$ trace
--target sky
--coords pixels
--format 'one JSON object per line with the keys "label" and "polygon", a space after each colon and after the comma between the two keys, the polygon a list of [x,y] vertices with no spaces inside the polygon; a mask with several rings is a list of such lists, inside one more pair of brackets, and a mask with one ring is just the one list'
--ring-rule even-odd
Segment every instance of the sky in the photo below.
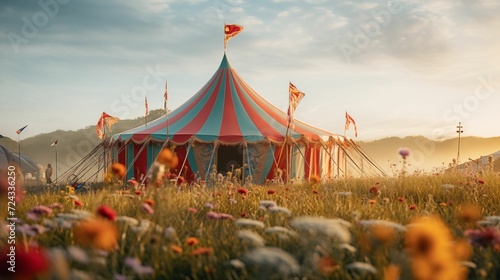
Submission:
{"label": "sky", "polygon": [[[2,0],[0,7],[0,134],[17,140],[16,129],[29,125],[20,135],[21,139],[56,130],[76,130],[96,123],[103,111],[122,119],[144,116],[144,96],[148,96],[149,110],[163,108],[164,83],[168,79],[169,109],[175,110],[198,91],[210,78],[217,69],[223,56],[223,23],[243,25],[244,31],[228,42],[227,55],[233,67],[260,95],[285,112],[288,107],[288,81],[306,94],[296,109],[295,118],[335,133],[344,134],[345,111],[355,119],[359,133],[358,140],[368,141],[387,137],[421,135],[434,139],[457,137],[456,126],[462,121],[464,136],[500,136],[500,16],[500,1],[492,0],[375,1],[279,0],[264,1],[224,0],[178,0],[106,1],[46,0],[30,1]],[[352,127],[346,134],[354,138]]]}

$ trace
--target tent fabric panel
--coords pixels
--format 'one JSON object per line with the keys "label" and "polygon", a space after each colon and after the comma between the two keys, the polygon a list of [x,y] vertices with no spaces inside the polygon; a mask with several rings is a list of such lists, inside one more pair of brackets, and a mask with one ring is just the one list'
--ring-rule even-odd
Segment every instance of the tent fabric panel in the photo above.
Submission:
{"label": "tent fabric panel", "polygon": [[[243,119],[240,119],[237,115],[235,105],[235,99],[233,95],[234,90],[232,90],[233,86],[232,85],[230,76],[228,74],[228,70],[225,70],[224,87],[224,92],[218,94],[223,97],[222,107],[222,113],[220,122],[219,141],[224,142],[234,143],[241,142],[243,139],[242,132],[241,128],[245,129],[245,134],[247,134],[246,128],[248,127],[248,123],[244,123],[244,127],[240,126]],[[238,115],[241,117],[242,114]]]}
{"label": "tent fabric panel", "polygon": [[143,145],[147,145],[145,144],[142,145],[138,144],[134,144],[134,157],[136,157],[136,160],[134,164],[134,177],[139,180],[142,180],[144,176],[146,176],[148,170],[147,159],[147,149],[145,148],[140,151]]}
{"label": "tent fabric panel", "polygon": [[249,156],[245,160],[244,165],[245,163],[249,164],[249,168],[246,168],[252,171],[251,172],[252,178],[254,183],[262,184],[266,178],[273,164],[274,145],[267,143],[260,143],[256,144],[252,144],[247,146],[248,151],[245,157]]}
{"label": "tent fabric panel", "polygon": [[[189,182],[193,181],[193,172],[189,164],[188,160],[185,161],[184,169],[181,170],[183,162],[187,158],[185,157],[189,157],[187,148],[188,146],[184,145],[182,146],[176,147],[175,152],[179,160],[178,166],[170,168],[177,174],[182,176]],[[192,151],[192,148],[189,148],[189,152],[191,155]]]}
{"label": "tent fabric panel", "polygon": [[294,147],[293,148],[291,165],[292,167],[291,172],[291,176],[290,174],[291,179],[294,179],[299,182],[303,180],[304,178],[305,172],[304,167],[305,163],[304,160],[305,150],[305,146],[300,144],[299,144]]}
{"label": "tent fabric panel", "polygon": [[192,180],[198,179],[200,178],[198,164],[197,166],[196,155],[193,147],[191,147],[190,151],[188,154],[188,161],[190,168],[191,171],[193,175],[193,177],[188,179],[194,179]]}
{"label": "tent fabric panel", "polygon": [[128,171],[127,174],[127,180],[128,180],[135,176],[134,175],[133,161],[134,159],[134,145],[136,145],[132,142],[129,142],[126,149],[126,155],[127,161],[126,166]]}

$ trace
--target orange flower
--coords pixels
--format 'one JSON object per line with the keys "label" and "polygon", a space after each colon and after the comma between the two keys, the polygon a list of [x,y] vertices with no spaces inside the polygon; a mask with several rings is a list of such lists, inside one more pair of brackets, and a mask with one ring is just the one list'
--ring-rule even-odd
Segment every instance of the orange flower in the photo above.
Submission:
{"label": "orange flower", "polygon": [[320,184],[321,180],[319,176],[317,175],[312,175],[311,177],[310,175],[309,182],[312,185]]}
{"label": "orange flower", "polygon": [[190,252],[190,255],[194,256],[199,255],[208,255],[213,253],[213,248],[209,247],[200,247],[202,248],[198,248]]}
{"label": "orange flower", "polygon": [[119,163],[113,163],[111,167],[111,173],[119,177],[119,178],[123,178],[125,176],[126,172],[126,168],[123,164]]}
{"label": "orange flower", "polygon": [[331,256],[327,256],[329,257],[321,257],[318,262],[317,265],[318,269],[321,274],[326,275],[330,274],[335,271],[338,267],[338,265],[336,264]]}
{"label": "orange flower", "polygon": [[165,165],[170,168],[174,168],[177,167],[179,161],[177,155],[174,154],[171,149],[167,148],[165,148],[159,153],[157,161],[161,164]]}
{"label": "orange flower", "polygon": [[184,251],[183,250],[180,246],[175,245],[171,245],[171,250],[176,253],[180,254]]}
{"label": "orange flower", "polygon": [[94,219],[85,220],[81,221],[74,226],[73,230],[74,238],[75,242],[81,245],[85,246],[89,246],[106,251],[110,251],[114,249],[118,246],[118,231],[116,225],[108,220],[102,219],[98,219],[94,218]]}
{"label": "orange flower", "polygon": [[192,246],[194,246],[198,244],[199,242],[199,240],[195,237],[189,237],[187,240],[187,245]]}
{"label": "orange flower", "polygon": [[371,204],[375,204],[376,202],[376,200],[372,199],[368,201],[370,205]]}
{"label": "orange flower", "polygon": [[148,199],[144,200],[144,203],[149,204],[152,208],[155,204],[155,201],[152,199]]}
{"label": "orange flower", "polygon": [[480,220],[481,218],[481,208],[479,205],[475,204],[469,204],[462,206],[462,207],[457,214],[457,218],[463,223],[474,223]]}

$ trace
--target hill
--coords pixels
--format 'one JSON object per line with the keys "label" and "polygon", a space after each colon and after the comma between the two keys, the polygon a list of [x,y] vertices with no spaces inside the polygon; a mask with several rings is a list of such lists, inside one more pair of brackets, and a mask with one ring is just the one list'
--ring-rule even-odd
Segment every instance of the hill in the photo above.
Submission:
{"label": "hill", "polygon": [[[433,169],[447,167],[457,156],[457,151],[458,139],[454,138],[438,141],[433,140],[420,136],[412,136],[403,138],[391,137],[369,142],[359,142],[362,148],[380,165],[389,172],[391,164],[400,164],[401,158],[398,154],[399,148],[406,147],[410,149],[411,153],[407,161],[410,165],[410,169],[430,171]],[[469,158],[476,159],[482,156],[487,155],[500,150],[500,137],[483,138],[482,137],[461,137],[460,163],[467,162]]]}
{"label": "hill", "polygon": [[[21,145],[21,154],[29,156],[32,159],[45,167],[50,162],[55,169],[55,147],[50,146],[54,141],[58,140],[57,148],[58,158],[58,172],[61,174],[76,163],[98,145],[101,140],[97,137],[95,124],[75,131],[69,131],[57,130],[49,133],[41,134],[20,141]],[[144,124],[144,118],[140,117],[132,120],[119,120],[112,128],[112,134],[122,132],[127,130]],[[18,153],[18,143],[10,138],[0,138],[0,144],[12,151]],[[160,109],[150,111],[148,118],[148,122],[152,121],[164,115],[164,110]]]}

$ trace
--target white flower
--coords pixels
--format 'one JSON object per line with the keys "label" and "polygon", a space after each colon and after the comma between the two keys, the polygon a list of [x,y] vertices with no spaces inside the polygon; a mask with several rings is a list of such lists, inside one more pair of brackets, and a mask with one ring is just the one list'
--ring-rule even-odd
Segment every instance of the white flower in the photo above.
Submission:
{"label": "white flower", "polygon": [[237,233],[237,237],[241,239],[244,242],[248,244],[253,247],[264,247],[265,245],[265,241],[261,236],[256,233],[249,230],[239,230]]}
{"label": "white flower", "polygon": [[267,200],[263,200],[259,202],[259,205],[266,208],[274,207],[278,206],[277,205],[275,201]]}
{"label": "white flower", "polygon": [[291,211],[288,209],[284,207],[278,206],[268,207],[269,212],[276,213],[284,213],[289,216],[291,215]]}
{"label": "white flower", "polygon": [[287,276],[299,274],[300,272],[300,265],[294,257],[287,252],[281,249],[272,247],[262,247],[260,248],[254,249],[247,252],[242,256],[242,261],[248,266],[252,266],[258,274],[256,279],[264,279],[262,278],[270,279],[274,276],[278,275],[283,278]]}
{"label": "white flower", "polygon": [[234,268],[237,269],[243,269],[245,268],[245,264],[242,261],[238,259],[233,259],[229,261],[229,265]]}
{"label": "white flower", "polygon": [[178,238],[175,228],[174,228],[171,226],[164,230],[164,236],[167,240],[169,242],[173,242],[179,239]]}
{"label": "white flower", "polygon": [[352,195],[352,192],[350,191],[346,192],[339,192],[337,193],[338,195],[343,197],[347,197]]}
{"label": "white flower", "polygon": [[349,270],[356,270],[362,272],[368,272],[374,274],[375,274],[377,273],[377,269],[372,265],[368,263],[360,262],[355,262],[347,265],[346,268]]}
{"label": "white flower", "polygon": [[371,219],[373,220],[362,220],[358,223],[361,223],[359,224],[366,227],[369,226],[379,225],[388,227],[393,228],[401,232],[405,232],[406,231],[406,227],[398,223],[393,222],[384,220]]}
{"label": "white flower", "polygon": [[339,219],[329,219],[321,217],[310,217],[304,216],[296,218],[291,221],[291,225],[304,233],[308,233],[314,236],[318,235],[324,235],[332,238],[336,241],[342,243],[351,243],[351,235],[348,229],[351,224],[345,220]]}
{"label": "white flower", "polygon": [[117,222],[122,222],[126,223],[131,226],[137,226],[139,223],[140,222],[136,219],[131,217],[125,216],[120,216],[116,217],[116,219]]}
{"label": "white flower", "polygon": [[234,223],[238,226],[243,226],[252,227],[265,228],[265,226],[263,222],[255,220],[249,219],[239,219]]}
{"label": "white flower", "polygon": [[299,235],[294,231],[284,227],[278,226],[272,226],[274,227],[269,227],[265,229],[265,232],[269,234],[275,233],[278,234],[285,234],[289,236],[296,237]]}
{"label": "white flower", "polygon": [[445,184],[441,185],[441,188],[445,190],[449,190],[455,188],[455,186],[451,184]]}

